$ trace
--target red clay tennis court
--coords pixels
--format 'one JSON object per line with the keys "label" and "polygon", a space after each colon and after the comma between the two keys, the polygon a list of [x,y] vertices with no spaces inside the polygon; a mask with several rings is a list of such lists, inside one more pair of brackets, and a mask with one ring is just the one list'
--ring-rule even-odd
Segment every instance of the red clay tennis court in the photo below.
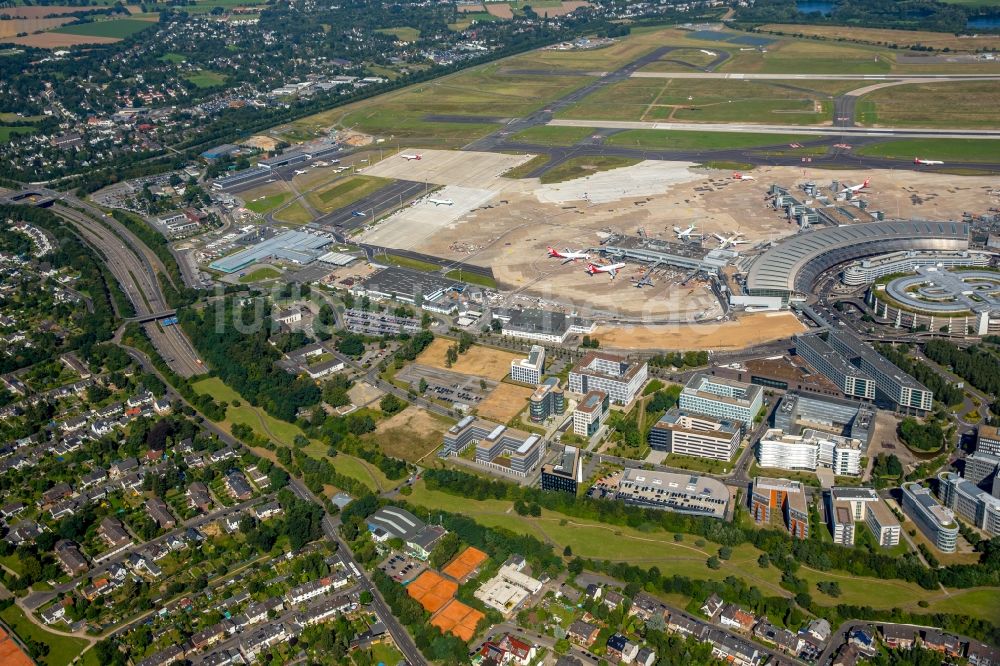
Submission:
{"label": "red clay tennis court", "polygon": [[455,582],[444,578],[434,570],[426,570],[407,586],[407,593],[424,607],[428,612],[433,613],[442,608],[457,592],[458,586]]}
{"label": "red clay tennis court", "polygon": [[15,640],[2,628],[0,628],[0,663],[4,666],[33,666],[33,662],[22,650]]}
{"label": "red clay tennis court", "polygon": [[449,632],[465,641],[471,640],[474,635],[477,624],[485,617],[483,613],[457,600],[453,600],[441,609],[431,620],[431,624],[439,628],[444,632]]}
{"label": "red clay tennis court", "polygon": [[461,582],[478,568],[484,562],[488,559],[488,555],[474,547],[468,547],[457,556],[447,565],[441,570],[444,574]]}

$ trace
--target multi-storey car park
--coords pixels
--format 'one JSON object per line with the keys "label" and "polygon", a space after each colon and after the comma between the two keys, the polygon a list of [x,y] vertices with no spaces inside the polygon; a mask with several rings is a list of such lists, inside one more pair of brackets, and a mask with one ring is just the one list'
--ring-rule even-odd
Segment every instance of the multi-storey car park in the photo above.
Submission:
{"label": "multi-storey car park", "polygon": [[945,553],[955,552],[959,530],[953,511],[939,504],[933,497],[930,490],[915,482],[902,484],[902,509],[916,524],[921,531],[939,550]]}
{"label": "multi-storey car park", "polygon": [[894,252],[853,262],[844,268],[841,281],[847,286],[860,286],[872,283],[887,276],[913,272],[918,268],[924,266],[934,266],[947,268],[960,267],[984,267],[990,265],[992,257],[991,253],[976,251],[940,252],[911,250]]}
{"label": "multi-storey car park", "polygon": [[711,478],[688,474],[653,471],[631,468],[623,470],[615,497],[619,500],[629,504],[681,513],[707,516],[721,519],[725,516],[730,498],[729,489],[721,482]]}

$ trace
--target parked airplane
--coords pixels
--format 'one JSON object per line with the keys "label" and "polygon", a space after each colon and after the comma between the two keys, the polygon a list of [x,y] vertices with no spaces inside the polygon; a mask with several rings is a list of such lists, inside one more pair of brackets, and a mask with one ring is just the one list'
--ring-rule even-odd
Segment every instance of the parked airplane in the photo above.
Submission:
{"label": "parked airplane", "polygon": [[677,236],[678,239],[685,239],[690,237],[694,232],[696,228],[695,224],[691,223],[687,229],[682,229],[677,226],[673,226],[673,230]]}
{"label": "parked airplane", "polygon": [[297,175],[302,175],[308,173],[308,169],[303,169],[305,170],[295,170],[294,174]]}
{"label": "parked airplane", "polygon": [[648,270],[639,280],[635,280],[633,281],[636,288],[641,288],[645,286],[655,286],[651,278],[651,274]]}
{"label": "parked airplane", "polygon": [[595,275],[601,273],[609,273],[612,280],[617,276],[617,271],[625,267],[626,263],[621,263],[605,265],[598,265],[590,262],[585,270],[591,275]]}
{"label": "parked airplane", "polygon": [[547,247],[548,255],[551,258],[559,258],[564,260],[562,263],[576,262],[578,259],[589,260],[590,255],[588,253],[576,251],[572,251],[566,248],[562,251],[558,251],[551,247]]}
{"label": "parked airplane", "polygon": [[714,52],[709,50],[701,49],[700,48],[700,52],[713,57],[717,56],[717,53]]}
{"label": "parked airplane", "polygon": [[869,188],[870,184],[870,179],[866,179],[863,183],[858,185],[848,186],[844,188],[845,191],[853,193],[857,193],[864,189]]}
{"label": "parked airplane", "polygon": [[410,161],[411,160],[421,160],[423,155],[419,154],[402,154],[401,157],[406,160]]}
{"label": "parked airplane", "polygon": [[355,210],[350,214],[354,217],[365,217],[366,215],[367,214],[363,212],[358,210]]}
{"label": "parked airplane", "polygon": [[730,245],[747,244],[749,241],[740,238],[743,233],[736,233],[731,236],[725,238],[719,234],[713,234],[720,242],[719,249],[723,249]]}
{"label": "parked airplane", "polygon": [[914,159],[914,164],[923,165],[944,165],[943,161],[937,160],[931,160],[923,159],[918,157]]}
{"label": "parked airplane", "polygon": [[453,200],[449,199],[441,199],[429,198],[427,201],[436,205],[443,205],[450,206],[454,204]]}
{"label": "parked airplane", "polygon": [[755,180],[755,177],[737,172],[732,173],[732,178],[738,180]]}

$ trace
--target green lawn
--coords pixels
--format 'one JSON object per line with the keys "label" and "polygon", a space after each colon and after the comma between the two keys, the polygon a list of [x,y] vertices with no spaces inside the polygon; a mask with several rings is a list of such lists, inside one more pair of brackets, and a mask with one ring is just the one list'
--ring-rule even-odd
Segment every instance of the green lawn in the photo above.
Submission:
{"label": "green lawn", "polygon": [[258,199],[246,202],[245,207],[250,210],[257,213],[262,214],[266,213],[283,204],[291,198],[292,194],[289,192],[279,192],[279,193],[258,198]]}
{"label": "green lawn", "polygon": [[278,277],[282,274],[277,270],[269,266],[265,266],[246,274],[238,279],[240,283],[245,284],[267,280]]}
{"label": "green lawn", "polygon": [[425,272],[436,272],[440,270],[440,267],[434,264],[416,259],[388,254],[383,255],[377,255],[375,258],[376,263],[384,263],[420,271]]}
{"label": "green lawn", "polygon": [[52,31],[57,33],[122,39],[140,31],[156,26],[156,22],[124,18],[104,21],[97,21],[83,24],[63,26]]}
{"label": "green lawn", "polygon": [[11,606],[0,613],[0,618],[19,636],[23,639],[29,639],[49,646],[49,653],[44,659],[44,663],[48,666],[64,666],[72,661],[87,645],[87,641],[80,638],[57,635],[44,630],[29,621],[18,606]]}
{"label": "green lawn", "polygon": [[160,57],[161,62],[162,61],[176,64],[184,62],[188,59],[184,55],[175,53],[168,53]]}
{"label": "green lawn", "polygon": [[324,213],[333,211],[347,206],[366,197],[391,183],[390,179],[357,175],[338,180],[329,186],[314,191],[307,195],[312,206]]}
{"label": "green lawn", "polygon": [[300,201],[296,201],[274,213],[274,219],[292,224],[305,224],[313,220],[313,216]]}
{"label": "green lawn", "polygon": [[677,130],[627,130],[610,136],[605,141],[605,145],[646,149],[662,149],[684,151],[741,149],[768,146],[779,146],[794,143],[803,143],[818,138],[810,135],[746,133],[681,131]]}
{"label": "green lawn", "polygon": [[16,135],[29,134],[35,132],[36,128],[29,126],[6,126],[0,125],[0,143],[5,143],[9,142],[12,136]]}
{"label": "green lawn", "polygon": [[551,160],[551,156],[547,154],[541,154],[534,157],[518,166],[511,169],[503,174],[504,177],[514,179],[523,178],[537,169],[545,165]]}
{"label": "green lawn", "polygon": [[593,156],[591,157],[580,157],[567,160],[541,175],[540,182],[545,184],[562,182],[591,175],[595,173],[633,165],[641,161],[639,159],[610,156]]}
{"label": "green lawn", "polygon": [[859,147],[854,151],[862,155],[910,161],[917,157],[943,161],[982,162],[995,163],[1000,162],[1000,141],[984,139],[901,139],[894,141],[882,142]]}
{"label": "green lawn", "polygon": [[228,77],[224,74],[208,70],[200,70],[195,73],[188,74],[184,77],[194,85],[199,88],[209,88],[222,85]]}
{"label": "green lawn", "polygon": [[404,26],[405,27],[383,28],[375,31],[384,34],[394,35],[400,42],[414,42],[418,40],[421,34],[420,30],[412,27]]}
{"label": "green lawn", "polygon": [[497,285],[495,280],[477,273],[470,272],[459,269],[455,269],[446,273],[445,277],[452,279],[477,285],[488,288],[496,289]]}
{"label": "green lawn", "polygon": [[570,127],[543,125],[534,127],[511,136],[509,140],[520,142],[542,145],[573,145],[593,134],[594,129],[583,127]]}

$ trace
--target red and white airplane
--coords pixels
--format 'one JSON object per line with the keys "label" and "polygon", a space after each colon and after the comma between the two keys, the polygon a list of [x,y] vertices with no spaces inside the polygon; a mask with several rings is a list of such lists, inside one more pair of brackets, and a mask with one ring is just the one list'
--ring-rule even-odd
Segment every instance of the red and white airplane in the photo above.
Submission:
{"label": "red and white airplane", "polygon": [[862,184],[844,187],[844,191],[852,193],[857,193],[864,189],[868,189],[870,185],[870,179],[866,179]]}
{"label": "red and white airplane", "polygon": [[625,267],[626,263],[620,263],[605,265],[598,265],[590,262],[584,270],[591,275],[595,275],[601,273],[609,273],[612,280],[617,276],[617,271]]}
{"label": "red and white airplane", "polygon": [[914,159],[914,164],[923,165],[943,165],[945,162],[938,160],[931,160],[923,159],[918,157]]}
{"label": "red and white airplane", "polygon": [[413,160],[422,160],[422,154],[403,154],[399,156],[408,161]]}
{"label": "red and white airplane", "polygon": [[738,180],[745,180],[749,181],[751,180],[755,180],[755,177],[737,172],[732,173],[732,178]]}
{"label": "red and white airplane", "polygon": [[547,247],[548,255],[549,258],[559,258],[565,260],[561,263],[565,264],[571,262],[575,262],[580,259],[585,260],[589,260],[590,256],[588,253],[577,251],[572,251],[567,248],[562,251],[559,251],[551,247]]}

